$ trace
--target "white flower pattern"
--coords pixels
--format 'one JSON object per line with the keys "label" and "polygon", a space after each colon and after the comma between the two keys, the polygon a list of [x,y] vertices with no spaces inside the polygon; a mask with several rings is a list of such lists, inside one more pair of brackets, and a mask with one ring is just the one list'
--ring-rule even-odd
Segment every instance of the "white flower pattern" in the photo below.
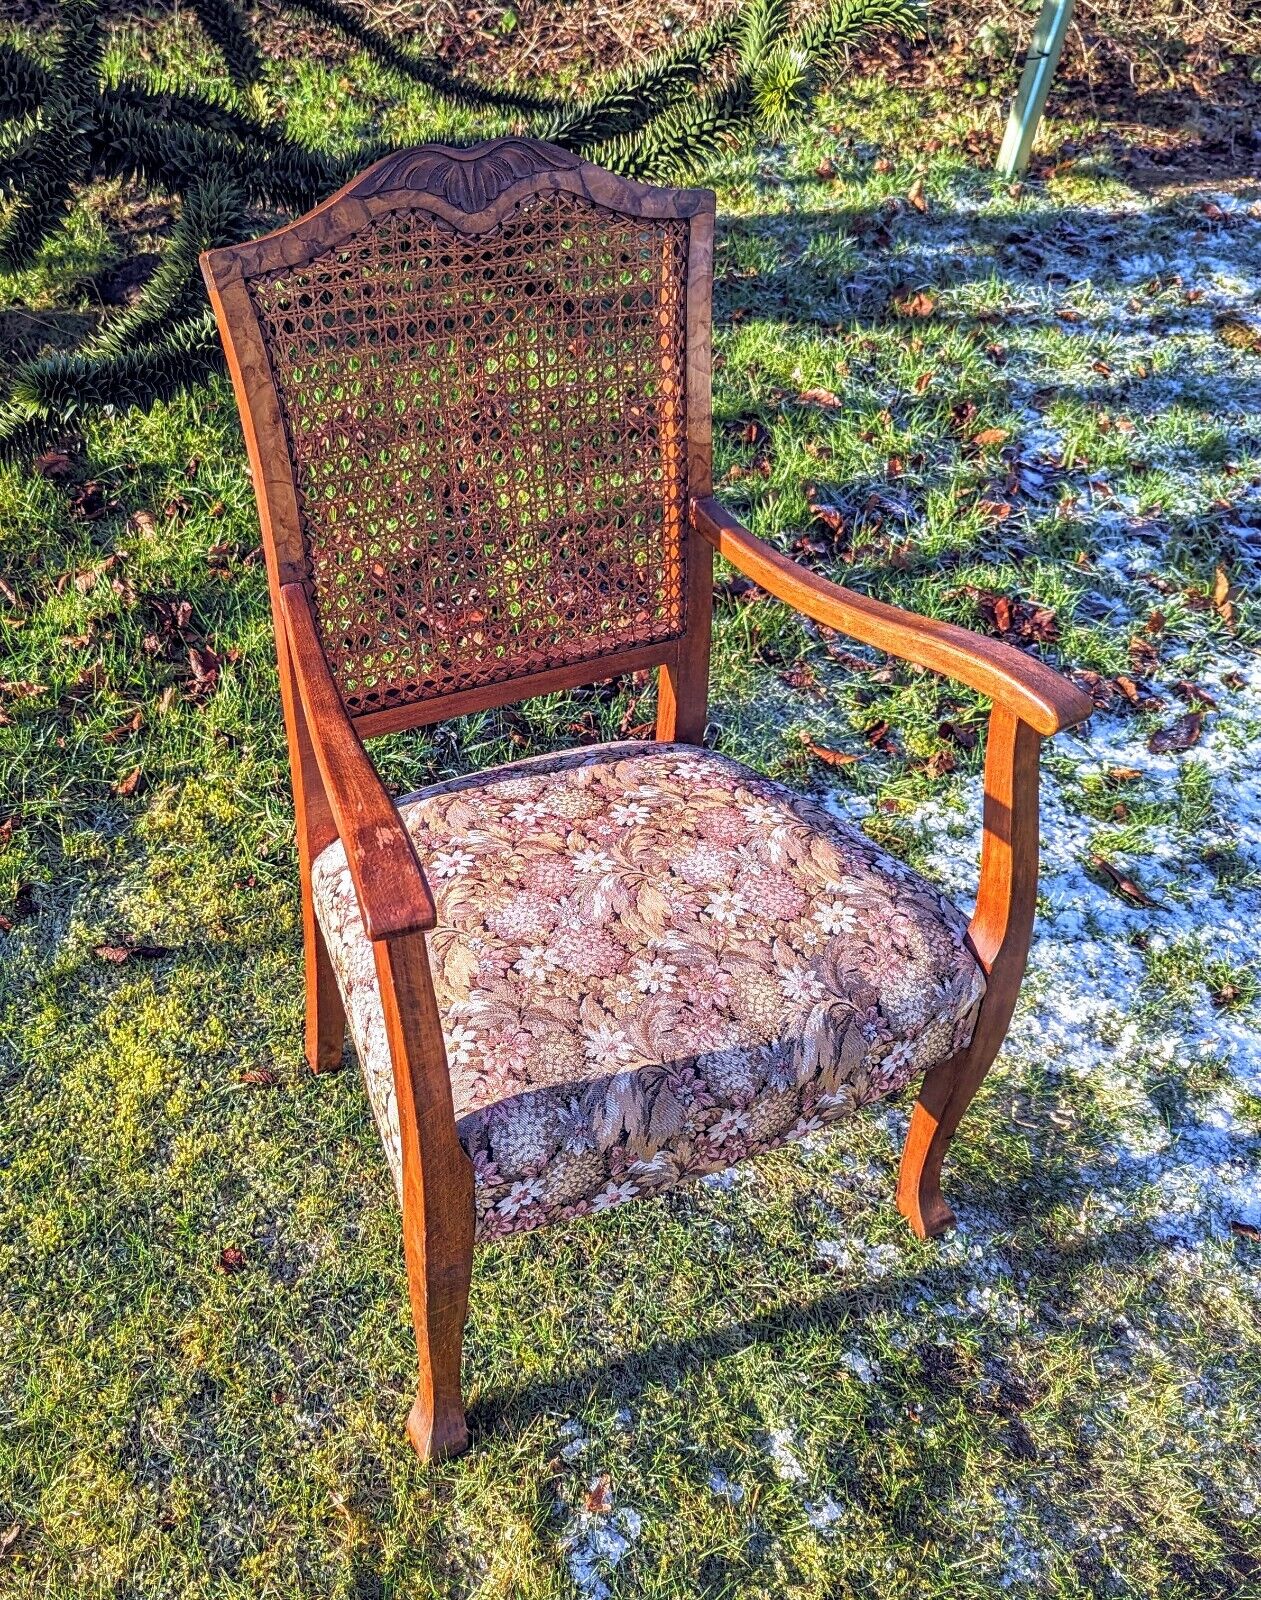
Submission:
{"label": "white flower pattern", "polygon": [[[802,1136],[901,1088],[970,1039],[985,980],[965,941],[965,920],[936,890],[817,804],[712,752],[671,745],[620,744],[540,758],[432,787],[400,802],[400,811],[430,876],[439,914],[429,944],[460,1138],[474,1163],[479,1240],[610,1207]],[[396,1186],[401,1186],[400,1138],[393,1075],[372,954],[339,840],[312,867],[314,899]]]}

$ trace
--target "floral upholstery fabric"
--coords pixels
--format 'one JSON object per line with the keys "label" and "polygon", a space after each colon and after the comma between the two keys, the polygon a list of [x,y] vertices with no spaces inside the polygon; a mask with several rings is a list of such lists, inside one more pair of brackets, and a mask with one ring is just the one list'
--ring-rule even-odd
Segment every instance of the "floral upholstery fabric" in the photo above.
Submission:
{"label": "floral upholstery fabric", "polygon": [[[894,1092],[969,1041],[985,983],[958,912],[916,874],[806,798],[711,752],[683,746],[621,744],[523,762],[431,788],[399,802],[437,902],[438,927],[428,936],[460,1138],[475,1167],[479,1240],[523,1230],[655,1192],[795,1138]],[[391,1064],[374,965],[340,841],[313,864],[314,897],[383,1142],[401,1193],[401,1160]]]}

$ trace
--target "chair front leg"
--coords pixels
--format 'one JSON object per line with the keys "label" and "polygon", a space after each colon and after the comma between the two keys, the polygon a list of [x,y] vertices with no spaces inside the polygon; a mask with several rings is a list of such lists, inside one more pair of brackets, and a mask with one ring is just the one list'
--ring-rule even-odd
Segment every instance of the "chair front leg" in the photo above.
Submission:
{"label": "chair front leg", "polygon": [[460,1380],[463,1333],[467,1313],[474,1239],[474,1187],[472,1166],[458,1140],[444,1045],[423,932],[375,942],[373,948],[393,1066],[401,1147],[404,1246],[419,1365],[418,1392],[407,1421],[407,1433],[421,1460],[436,1460],[459,1453],[468,1443]]}
{"label": "chair front leg", "polygon": [[913,1110],[902,1159],[897,1191],[897,1206],[919,1238],[940,1234],[957,1220],[940,1191],[941,1165],[953,1135],[991,1065],[1007,1033],[1025,969],[1034,920],[1038,871],[1038,766],[1040,735],[1011,713],[996,707],[991,714],[987,744],[980,881],[976,910],[969,927],[969,940],[987,976],[987,988],[969,1047],[927,1072]]}

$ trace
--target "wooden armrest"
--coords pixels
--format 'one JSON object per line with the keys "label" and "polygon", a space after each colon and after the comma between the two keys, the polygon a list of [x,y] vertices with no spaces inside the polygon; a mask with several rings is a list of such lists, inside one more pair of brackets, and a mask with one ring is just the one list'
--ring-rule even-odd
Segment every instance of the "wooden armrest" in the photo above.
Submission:
{"label": "wooden armrest", "polygon": [[745,529],[715,498],[695,498],[690,505],[695,528],[725,559],[769,593],[817,622],[903,659],[941,673],[985,695],[1045,736],[1088,718],[1094,708],[1091,699],[1053,669],[1012,646],[952,624],[914,614],[847,589],[812,573]]}
{"label": "wooden armrest", "polygon": [[436,920],[435,906],[409,834],[349,718],[328,667],[318,636],[306,591],[298,582],[280,587],[280,604],[296,683],[326,795],[343,844],[367,936],[374,942],[434,927]]}

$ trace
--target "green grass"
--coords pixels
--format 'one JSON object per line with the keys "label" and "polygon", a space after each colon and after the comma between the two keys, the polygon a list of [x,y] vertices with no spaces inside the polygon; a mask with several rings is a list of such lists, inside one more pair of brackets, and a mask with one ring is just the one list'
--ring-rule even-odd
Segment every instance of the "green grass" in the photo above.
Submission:
{"label": "green grass", "polygon": [[[1114,710],[1048,753],[1044,929],[1015,1031],[951,1157],[947,1182],[964,1227],[944,1243],[914,1242],[891,1207],[903,1105],[743,1168],[736,1179],[483,1250],[476,1261],[466,1367],[474,1450],[460,1461],[425,1469],[401,1437],[414,1377],[396,1206],[356,1072],[315,1080],[301,1064],[299,930],[287,773],[253,500],[228,385],[90,427],[64,481],[13,468],[0,473],[0,572],[16,598],[3,601],[0,907],[0,1309],[0,1595],[569,1597],[589,1574],[621,1597],[1210,1596],[1261,1592],[1259,1245],[1227,1231],[1261,1156],[1255,927],[1261,906],[1254,770],[1261,734],[1252,604],[1261,470],[1261,361],[1213,336],[1212,307],[1261,308],[1257,220],[1244,209],[1210,228],[1193,205],[1128,189],[1105,152],[1013,195],[966,155],[988,112],[861,81],[797,142],[718,171],[716,466],[721,495],[758,531],[860,589],[976,626],[995,592],[1056,612],[1049,660],[1106,675],[1132,671],[1131,639],[1156,640],[1160,664],[1138,674],[1164,707]],[[983,727],[981,703],[942,681],[855,650],[764,600],[723,598],[716,613],[712,742],[764,771],[820,791],[963,899],[972,870],[979,752],[942,737],[942,723]],[[650,720],[652,687],[624,681],[382,742],[374,748],[396,789]],[[262,98],[315,140],[469,130],[356,59],[270,67]],[[56,321],[95,314],[94,275],[122,258],[124,194],[90,194],[32,269],[0,284],[0,304]],[[1198,750],[1149,758],[1145,738],[1186,708],[1172,684],[1211,675],[1218,704]],[[1131,874],[1165,909],[1128,906],[1087,870],[1094,851]],[[1242,591],[1233,629],[1204,601],[1222,564]],[[196,694],[187,649],[198,640],[222,661],[212,693]],[[157,40],[185,70],[206,70],[193,29]],[[836,768],[812,758],[801,735],[862,759]],[[117,944],[163,947],[118,965],[95,952]],[[821,502],[841,513],[836,540],[809,509]],[[922,174],[929,213],[904,203]],[[922,290],[930,316],[896,310]]]}

